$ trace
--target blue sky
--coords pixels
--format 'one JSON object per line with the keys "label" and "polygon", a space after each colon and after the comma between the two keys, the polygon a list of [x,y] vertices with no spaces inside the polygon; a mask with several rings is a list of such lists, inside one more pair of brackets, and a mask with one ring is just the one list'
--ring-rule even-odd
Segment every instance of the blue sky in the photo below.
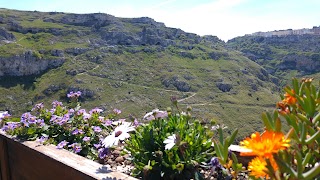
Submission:
{"label": "blue sky", "polygon": [[320,0],[0,0],[0,7],[4,8],[24,10],[50,11],[80,13],[95,13],[100,12],[110,14],[119,17],[142,17],[147,16],[165,24],[170,27],[179,28],[187,32],[191,32],[201,35],[217,35],[220,39],[227,40],[239,36],[259,31],[267,31],[287,29],[312,28],[314,26],[320,26]]}

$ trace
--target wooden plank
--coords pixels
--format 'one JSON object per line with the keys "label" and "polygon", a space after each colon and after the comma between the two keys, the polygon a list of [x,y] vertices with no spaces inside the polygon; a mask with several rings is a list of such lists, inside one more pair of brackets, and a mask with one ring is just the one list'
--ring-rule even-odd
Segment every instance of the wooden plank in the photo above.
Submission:
{"label": "wooden plank", "polygon": [[19,180],[24,179],[28,180],[39,179],[53,180],[60,179],[85,179],[83,180],[109,179],[118,180],[116,179],[131,180],[135,180],[137,179],[127,175],[119,172],[114,172],[104,166],[100,164],[85,158],[77,155],[66,150],[58,150],[55,146],[51,145],[45,146],[33,141],[28,141],[19,143],[13,140],[7,135],[1,135],[7,137],[8,156],[9,160],[9,166],[11,169],[11,180]]}
{"label": "wooden plank", "polygon": [[7,148],[7,144],[5,139],[0,136],[0,180],[10,180],[10,174],[8,158]]}

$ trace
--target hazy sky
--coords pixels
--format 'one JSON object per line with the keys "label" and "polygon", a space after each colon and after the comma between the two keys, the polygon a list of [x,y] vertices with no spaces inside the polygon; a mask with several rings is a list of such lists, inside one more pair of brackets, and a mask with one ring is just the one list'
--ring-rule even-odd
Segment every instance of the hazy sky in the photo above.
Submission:
{"label": "hazy sky", "polygon": [[268,31],[286,29],[311,28],[314,26],[320,26],[320,0],[0,0],[0,7],[5,8],[24,10],[50,11],[80,13],[95,13],[100,12],[110,14],[119,17],[150,17],[170,27],[179,28],[187,32],[191,32],[201,35],[217,35],[220,39],[227,40],[239,36],[259,31]]}

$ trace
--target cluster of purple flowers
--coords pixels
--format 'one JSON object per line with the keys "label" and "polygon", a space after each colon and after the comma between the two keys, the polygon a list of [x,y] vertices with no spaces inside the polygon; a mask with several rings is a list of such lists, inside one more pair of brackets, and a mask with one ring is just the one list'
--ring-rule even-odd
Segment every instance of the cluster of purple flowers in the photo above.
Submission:
{"label": "cluster of purple flowers", "polygon": [[73,133],[71,134],[75,135],[80,134],[84,134],[84,131],[81,129],[77,129],[77,128],[71,132]]}
{"label": "cluster of purple flowers", "polygon": [[67,96],[69,98],[76,98],[80,97],[82,93],[80,91],[74,92],[72,91],[68,93]]}
{"label": "cluster of purple flowers", "polygon": [[70,115],[68,113],[64,115],[63,116],[63,117],[55,115],[52,115],[52,116],[50,120],[51,123],[55,124],[62,125],[66,124],[69,119],[70,119]]}
{"label": "cluster of purple flowers", "polygon": [[37,117],[33,115],[29,112],[22,114],[20,121],[25,127],[29,127],[29,125],[39,125],[41,127],[45,125],[44,120],[42,119],[37,119]]}
{"label": "cluster of purple flowers", "polygon": [[5,124],[2,128],[2,130],[6,132],[12,130],[16,129],[16,128],[20,127],[20,122],[6,122],[6,126]]}
{"label": "cluster of purple flowers", "polygon": [[62,102],[60,102],[56,100],[52,102],[53,109],[54,109],[59,106],[63,106]]}
{"label": "cluster of purple flowers", "polygon": [[96,107],[96,108],[93,109],[89,111],[90,114],[97,113],[99,114],[100,113],[104,110],[101,109]]}

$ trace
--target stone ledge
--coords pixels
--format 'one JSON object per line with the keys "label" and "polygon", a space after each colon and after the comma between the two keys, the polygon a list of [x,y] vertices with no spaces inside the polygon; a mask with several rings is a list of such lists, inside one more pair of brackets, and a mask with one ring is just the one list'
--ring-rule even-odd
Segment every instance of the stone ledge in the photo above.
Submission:
{"label": "stone ledge", "polygon": [[[37,142],[31,141],[18,142],[2,132],[0,132],[0,139],[5,142],[0,149],[8,152],[1,154],[2,156],[7,154],[8,158],[0,157],[0,162],[2,158],[2,164],[7,164],[9,167],[0,167],[0,169],[8,169],[11,179],[17,179],[17,177],[27,177],[35,179],[38,179],[34,177],[42,177],[46,175],[45,172],[49,175],[55,174],[58,176],[52,177],[48,177],[45,179],[58,179],[63,178],[63,180],[66,176],[73,177],[81,177],[81,179],[102,180],[110,179],[111,180],[138,180],[135,178],[130,176],[123,173],[111,171],[110,169],[105,166],[68,151],[63,149],[59,150],[53,145],[42,145]],[[33,166],[37,167],[36,163],[43,163],[43,169],[36,169],[32,172],[25,170],[21,170],[21,166]],[[39,160],[38,162],[34,162],[34,164],[29,164],[31,160]],[[45,167],[51,167],[51,166],[55,168],[51,169],[45,169]],[[3,162],[3,159],[8,159],[7,162]],[[27,175],[21,173],[31,173]],[[23,157],[27,157],[23,159],[18,159]],[[19,173],[15,173],[15,171],[20,171]],[[41,168],[41,164],[37,166]],[[18,154],[14,154],[15,151]]]}

